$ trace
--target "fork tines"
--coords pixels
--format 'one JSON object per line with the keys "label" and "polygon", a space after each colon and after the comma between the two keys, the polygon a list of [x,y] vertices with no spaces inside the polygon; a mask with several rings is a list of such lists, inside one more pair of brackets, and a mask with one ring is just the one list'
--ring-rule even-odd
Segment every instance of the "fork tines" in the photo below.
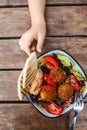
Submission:
{"label": "fork tines", "polygon": [[77,102],[78,103],[82,101],[83,101],[83,95],[78,92],[76,92],[75,95],[75,102],[74,100],[75,104]]}

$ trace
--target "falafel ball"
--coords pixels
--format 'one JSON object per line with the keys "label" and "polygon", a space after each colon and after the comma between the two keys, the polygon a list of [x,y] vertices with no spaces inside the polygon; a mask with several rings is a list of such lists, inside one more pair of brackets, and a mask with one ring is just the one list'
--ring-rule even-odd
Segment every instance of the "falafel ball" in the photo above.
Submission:
{"label": "falafel ball", "polygon": [[74,91],[73,86],[70,85],[72,84],[66,83],[63,84],[58,87],[58,96],[61,100],[62,99],[66,101],[70,101],[68,100],[71,99],[73,95]]}
{"label": "falafel ball", "polygon": [[52,78],[55,83],[61,83],[65,81],[66,77],[66,73],[62,68],[58,67],[53,67],[55,68],[51,69],[50,74],[51,79]]}
{"label": "falafel ball", "polygon": [[57,93],[56,88],[53,87],[49,85],[43,85],[43,86],[40,92],[40,96],[42,100],[47,102],[51,102],[56,99],[57,95]]}

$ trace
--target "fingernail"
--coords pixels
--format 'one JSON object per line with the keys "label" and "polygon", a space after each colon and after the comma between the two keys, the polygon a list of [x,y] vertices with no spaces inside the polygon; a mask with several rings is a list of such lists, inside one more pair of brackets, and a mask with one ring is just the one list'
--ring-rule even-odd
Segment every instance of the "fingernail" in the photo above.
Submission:
{"label": "fingernail", "polygon": [[41,52],[42,51],[41,48],[38,48],[38,52]]}

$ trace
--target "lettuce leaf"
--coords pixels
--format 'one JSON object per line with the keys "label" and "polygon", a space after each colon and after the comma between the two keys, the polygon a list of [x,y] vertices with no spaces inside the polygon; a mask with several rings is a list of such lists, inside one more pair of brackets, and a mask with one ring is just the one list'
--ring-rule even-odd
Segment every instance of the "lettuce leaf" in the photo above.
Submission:
{"label": "lettuce leaf", "polygon": [[81,73],[77,70],[73,68],[69,70],[71,71],[70,72],[74,74],[76,77],[78,81],[84,80],[86,78],[84,77],[83,77]]}
{"label": "lettuce leaf", "polygon": [[43,61],[42,58],[38,60],[38,68],[39,68],[43,65]]}
{"label": "lettuce leaf", "polygon": [[87,86],[83,86],[82,88],[83,92],[86,91],[87,87]]}
{"label": "lettuce leaf", "polygon": [[60,61],[61,59],[62,64],[66,67],[71,67],[71,62],[69,58],[68,57],[61,54],[58,54],[57,57]]}

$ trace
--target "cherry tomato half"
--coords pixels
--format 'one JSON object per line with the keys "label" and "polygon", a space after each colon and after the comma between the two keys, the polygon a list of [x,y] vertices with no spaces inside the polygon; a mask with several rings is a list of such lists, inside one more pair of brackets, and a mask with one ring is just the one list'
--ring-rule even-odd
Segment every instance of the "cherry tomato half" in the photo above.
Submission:
{"label": "cherry tomato half", "polygon": [[63,113],[63,108],[62,108],[56,104],[54,103],[49,104],[45,103],[42,104],[43,108],[47,109],[45,110],[52,114],[57,115],[61,115],[62,111]]}
{"label": "cherry tomato half", "polygon": [[44,77],[44,81],[45,81],[49,84],[55,87],[56,87],[56,85],[50,76],[51,75],[45,74]]}
{"label": "cherry tomato half", "polygon": [[72,85],[76,91],[80,92],[81,88],[76,78],[72,73],[70,76],[70,81]]}
{"label": "cherry tomato half", "polygon": [[52,64],[53,66],[58,67],[59,65],[58,61],[51,56],[47,55],[49,56],[44,56],[43,59],[44,62],[47,62]]}

